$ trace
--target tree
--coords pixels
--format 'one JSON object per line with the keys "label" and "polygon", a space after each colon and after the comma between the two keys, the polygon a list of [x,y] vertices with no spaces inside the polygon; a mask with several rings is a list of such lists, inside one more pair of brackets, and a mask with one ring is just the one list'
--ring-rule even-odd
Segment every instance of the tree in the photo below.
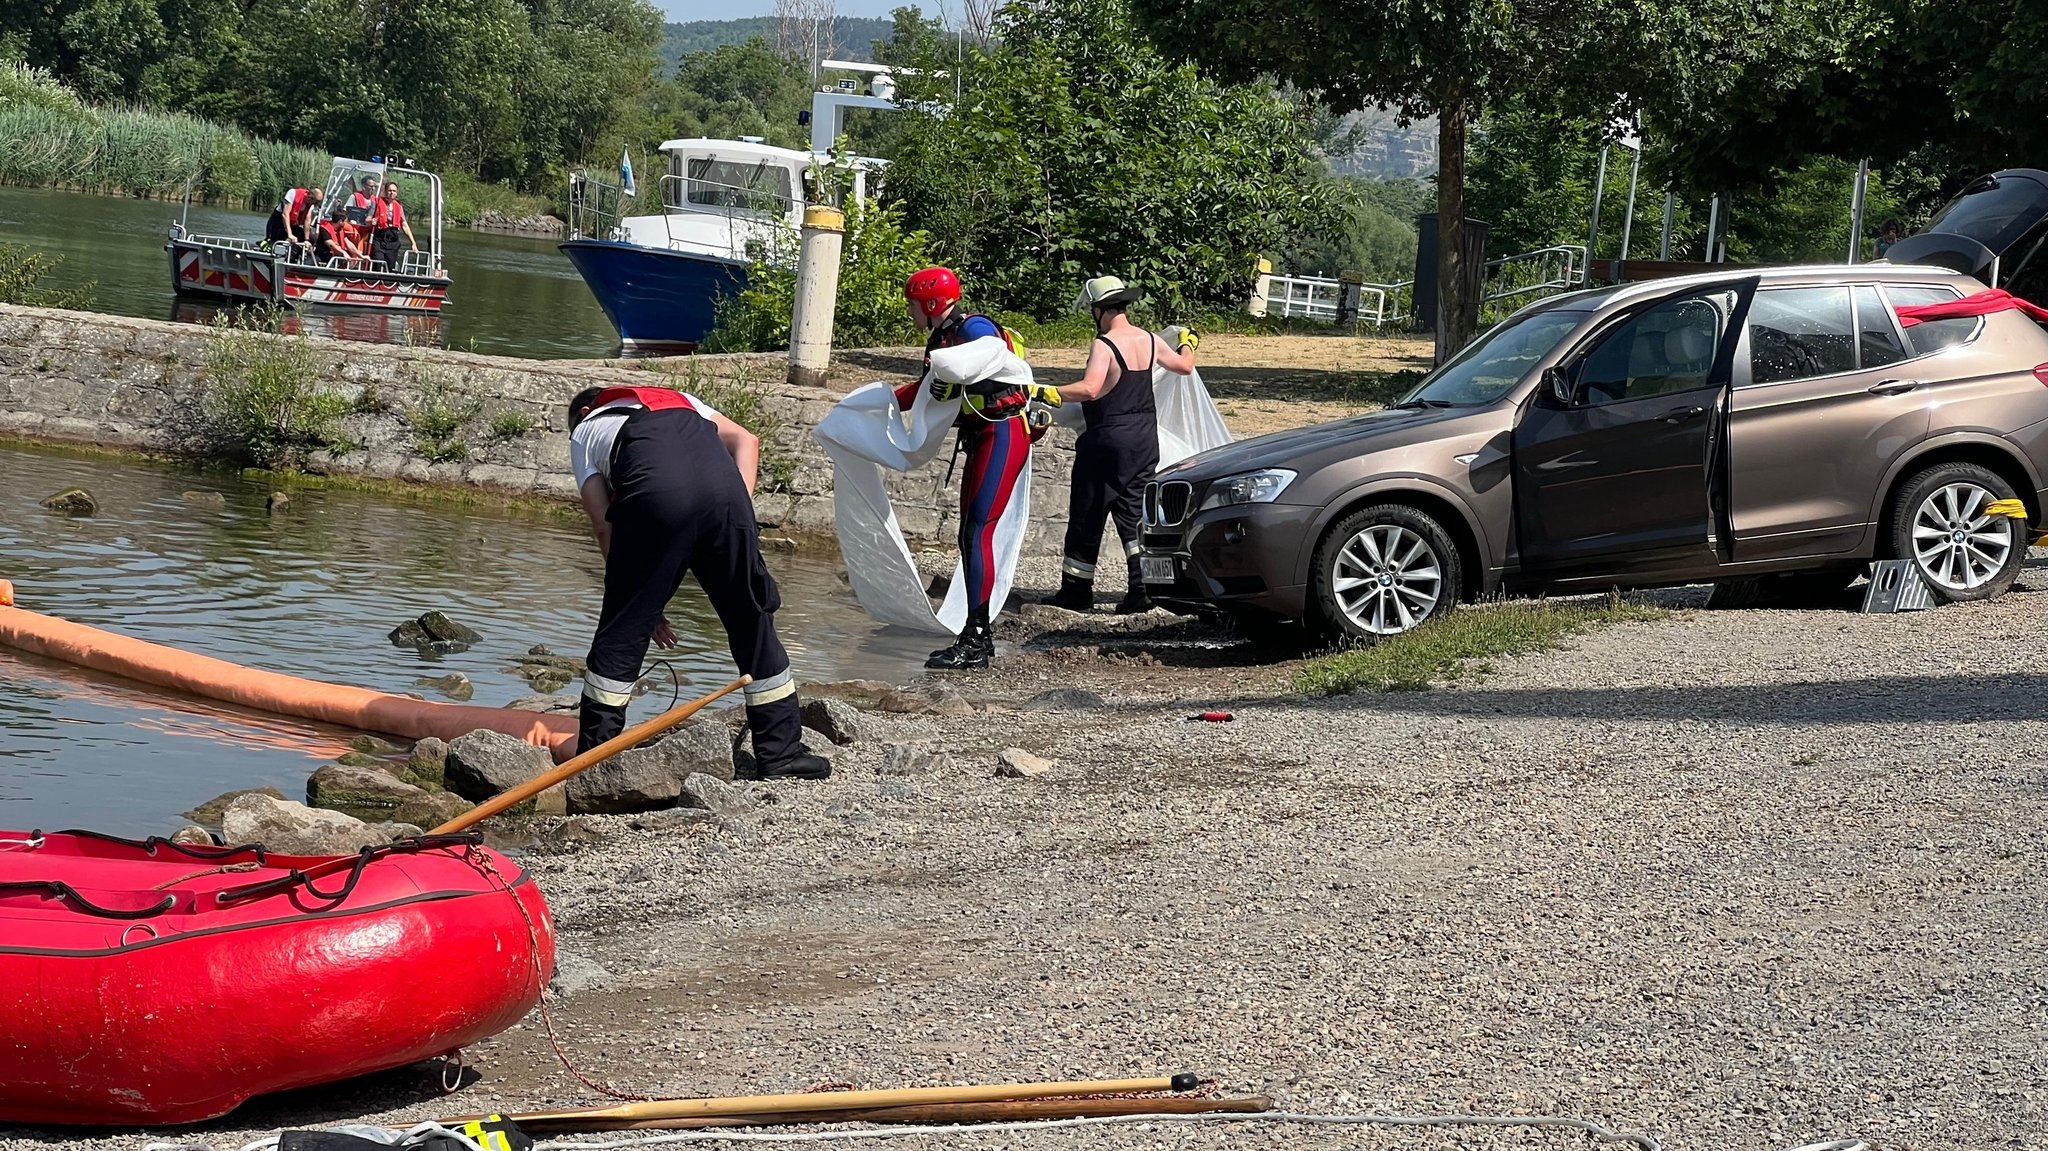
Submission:
{"label": "tree", "polygon": [[720,138],[760,136],[773,145],[795,148],[808,147],[808,132],[798,124],[798,113],[809,106],[809,67],[805,62],[779,54],[764,39],[758,39],[683,56],[673,85],[666,118],[678,136]]}
{"label": "tree", "polygon": [[1049,317],[1069,308],[1077,284],[1089,276],[1113,272],[1143,286],[1165,309],[1238,305],[1249,290],[1256,256],[1328,221],[1332,204],[1302,106],[1262,84],[1226,88],[1165,59],[1136,33],[1128,6],[1118,0],[1043,0],[1003,9],[993,43],[966,47],[964,66],[955,64],[953,44],[902,87],[909,104],[903,143],[888,173],[888,186],[949,260],[964,270],[977,302]]}

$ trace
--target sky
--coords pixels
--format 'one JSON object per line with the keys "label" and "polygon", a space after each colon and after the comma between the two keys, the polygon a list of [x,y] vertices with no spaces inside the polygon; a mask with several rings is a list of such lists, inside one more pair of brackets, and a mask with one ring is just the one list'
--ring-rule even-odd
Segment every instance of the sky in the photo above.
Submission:
{"label": "sky", "polygon": [[[658,0],[673,21],[718,20],[774,15],[775,0]],[[906,6],[923,7],[910,0],[836,0],[836,11],[839,16],[868,17],[887,17],[894,8]]]}

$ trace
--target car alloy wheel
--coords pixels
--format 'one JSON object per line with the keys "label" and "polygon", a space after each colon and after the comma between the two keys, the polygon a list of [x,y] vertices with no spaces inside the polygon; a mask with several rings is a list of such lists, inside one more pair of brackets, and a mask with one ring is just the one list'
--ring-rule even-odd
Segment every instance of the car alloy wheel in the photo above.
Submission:
{"label": "car alloy wheel", "polygon": [[1923,576],[1944,593],[1969,593],[1992,583],[2004,570],[2014,551],[2010,517],[1984,515],[1983,508],[2000,498],[1996,493],[1966,479],[1943,485],[1925,494],[1914,511],[1911,531],[1913,556]]}
{"label": "car alloy wheel", "polygon": [[1332,597],[1346,618],[1361,631],[1375,635],[1389,635],[1407,631],[1434,613],[1444,593],[1443,562],[1428,539],[1400,524],[1382,523],[1368,526],[1351,537],[1338,552],[1331,581]]}

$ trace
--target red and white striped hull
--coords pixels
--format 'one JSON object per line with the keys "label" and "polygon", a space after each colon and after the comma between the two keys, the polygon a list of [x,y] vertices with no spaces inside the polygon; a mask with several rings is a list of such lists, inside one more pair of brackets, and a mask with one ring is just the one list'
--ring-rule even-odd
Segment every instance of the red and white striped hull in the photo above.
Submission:
{"label": "red and white striped hull", "polygon": [[451,280],[446,277],[367,270],[331,268],[280,261],[272,252],[173,238],[167,246],[176,294],[264,302],[288,306],[303,304],[327,307],[439,314],[446,303]]}

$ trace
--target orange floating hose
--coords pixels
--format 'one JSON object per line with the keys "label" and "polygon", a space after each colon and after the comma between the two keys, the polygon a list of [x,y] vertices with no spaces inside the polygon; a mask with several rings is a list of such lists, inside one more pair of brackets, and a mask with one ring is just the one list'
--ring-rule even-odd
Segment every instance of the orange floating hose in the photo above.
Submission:
{"label": "orange floating hose", "polygon": [[507,709],[439,703],[264,671],[120,635],[13,606],[13,588],[0,579],[0,644],[39,656],[242,707],[411,739],[433,736],[448,740],[478,729],[495,730],[548,749],[559,762],[573,756],[577,737],[577,717]]}

